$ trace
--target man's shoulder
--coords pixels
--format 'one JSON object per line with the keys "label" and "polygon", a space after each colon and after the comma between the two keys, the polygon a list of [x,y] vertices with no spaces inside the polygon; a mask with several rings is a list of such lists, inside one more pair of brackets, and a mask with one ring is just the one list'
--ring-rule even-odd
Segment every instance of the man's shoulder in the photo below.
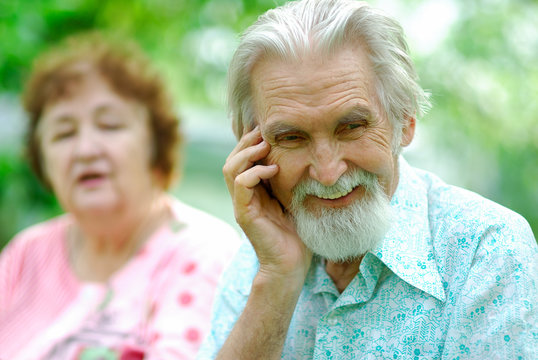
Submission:
{"label": "man's shoulder", "polygon": [[530,287],[537,270],[538,246],[528,222],[519,214],[474,192],[455,186],[447,184],[438,177],[426,171],[413,169],[426,194],[429,237],[428,241],[432,247],[432,254],[444,285],[448,290],[447,295],[458,293],[465,283],[474,284],[468,286],[476,286],[496,284],[495,277],[503,273],[517,274],[518,269],[524,269],[525,274],[533,274],[515,277],[508,282],[523,284]]}
{"label": "man's shoulder", "polygon": [[227,269],[225,271],[222,278],[221,285],[222,291],[235,293],[247,297],[250,292],[251,284],[259,268],[259,263],[255,252],[248,239],[244,238],[238,250]]}
{"label": "man's shoulder", "polygon": [[432,173],[424,170],[414,168],[414,172],[418,175],[425,185],[427,190],[428,208],[428,214],[432,230],[436,229],[446,228],[444,229],[454,228],[471,233],[481,232],[493,228],[505,229],[505,230],[527,228],[530,230],[528,223],[521,215],[506,207],[500,204],[488,199],[477,193],[458,186],[448,184]]}
{"label": "man's shoulder", "polygon": [[454,259],[461,261],[466,258],[469,266],[486,251],[491,256],[517,255],[526,252],[536,252],[537,247],[535,239],[529,224],[522,216],[508,208],[486,198],[476,193],[457,186],[447,184],[434,174],[423,170],[414,169],[416,174],[421,178],[427,189],[428,212],[430,231],[434,248],[441,254],[452,254]]}

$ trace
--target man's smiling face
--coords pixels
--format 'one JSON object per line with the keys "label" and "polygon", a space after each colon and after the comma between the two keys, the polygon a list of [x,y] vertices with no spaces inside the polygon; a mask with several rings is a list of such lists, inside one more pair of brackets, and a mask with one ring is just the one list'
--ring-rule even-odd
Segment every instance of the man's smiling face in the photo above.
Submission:
{"label": "man's smiling face", "polygon": [[[303,181],[311,179],[325,186],[334,185],[342,175],[353,170],[363,170],[376,176],[386,195],[390,198],[395,191],[398,181],[397,158],[393,153],[392,127],[379,103],[375,87],[375,77],[367,55],[358,47],[348,46],[325,59],[314,55],[305,57],[299,62],[288,62],[270,58],[261,60],[253,69],[252,78],[255,112],[263,137],[271,146],[271,151],[266,160],[266,164],[278,163],[280,171],[270,182],[273,193],[287,209],[291,205],[294,188]],[[323,208],[344,208],[365,196],[364,186],[356,186],[320,196],[310,195],[305,197],[303,206],[314,213]],[[402,146],[409,144],[414,134],[414,126],[403,126]]]}

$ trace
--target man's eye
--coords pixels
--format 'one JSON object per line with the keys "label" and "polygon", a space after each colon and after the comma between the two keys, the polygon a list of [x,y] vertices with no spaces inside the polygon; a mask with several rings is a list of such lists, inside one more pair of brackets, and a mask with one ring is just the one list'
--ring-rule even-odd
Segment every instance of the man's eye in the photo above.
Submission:
{"label": "man's eye", "polygon": [[346,129],[351,130],[358,128],[362,126],[362,124],[355,123],[351,123],[346,125]]}
{"label": "man's eye", "polygon": [[294,141],[299,139],[300,138],[296,135],[287,135],[282,137],[281,136],[280,141]]}
{"label": "man's eye", "polygon": [[303,141],[304,137],[298,134],[284,134],[277,136],[275,139],[275,143],[283,147],[296,147],[300,145]]}
{"label": "man's eye", "polygon": [[341,130],[345,131],[348,130],[353,130],[358,129],[364,126],[364,124],[362,123],[356,122],[358,123],[351,123],[343,124]]}
{"label": "man's eye", "polygon": [[365,128],[366,123],[360,122],[354,122],[350,123],[342,124],[339,128],[337,132],[342,135],[355,135],[362,134],[362,132]]}

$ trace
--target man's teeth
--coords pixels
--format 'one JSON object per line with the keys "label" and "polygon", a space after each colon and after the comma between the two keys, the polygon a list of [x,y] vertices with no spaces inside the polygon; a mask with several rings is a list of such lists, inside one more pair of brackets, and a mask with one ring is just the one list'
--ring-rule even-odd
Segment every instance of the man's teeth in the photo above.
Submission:
{"label": "man's teeth", "polygon": [[350,193],[353,189],[348,190],[350,191],[344,192],[337,192],[329,194],[321,194],[317,195],[319,198],[333,200],[331,199],[336,199],[345,196]]}

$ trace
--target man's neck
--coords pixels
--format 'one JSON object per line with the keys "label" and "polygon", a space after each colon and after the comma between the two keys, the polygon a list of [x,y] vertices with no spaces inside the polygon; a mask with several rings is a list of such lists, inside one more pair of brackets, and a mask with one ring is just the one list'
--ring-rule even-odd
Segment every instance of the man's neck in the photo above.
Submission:
{"label": "man's neck", "polygon": [[363,257],[362,256],[358,259],[353,261],[347,262],[341,262],[337,263],[327,260],[325,268],[327,273],[333,281],[340,294],[342,293],[359,271],[360,265]]}

